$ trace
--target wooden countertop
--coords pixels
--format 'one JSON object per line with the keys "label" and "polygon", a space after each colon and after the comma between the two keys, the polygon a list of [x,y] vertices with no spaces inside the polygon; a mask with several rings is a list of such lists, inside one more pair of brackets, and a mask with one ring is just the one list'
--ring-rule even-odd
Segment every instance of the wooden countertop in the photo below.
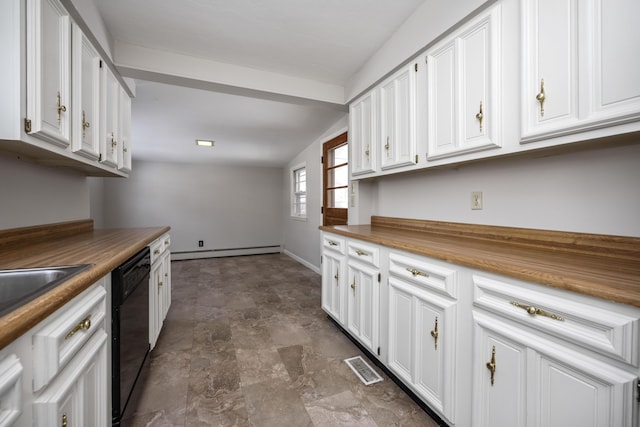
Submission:
{"label": "wooden countertop", "polygon": [[131,228],[111,229],[93,229],[93,220],[84,220],[64,223],[4,230],[0,230],[0,269],[31,268],[83,264],[91,264],[91,267],[79,273],[52,290],[0,318],[0,350],[26,332],[84,290],[163,234],[170,230],[170,227]]}
{"label": "wooden countertop", "polygon": [[640,307],[640,238],[551,231],[403,219],[383,217],[372,217],[372,224],[349,226],[321,226],[321,230],[477,269],[592,296],[616,302]]}

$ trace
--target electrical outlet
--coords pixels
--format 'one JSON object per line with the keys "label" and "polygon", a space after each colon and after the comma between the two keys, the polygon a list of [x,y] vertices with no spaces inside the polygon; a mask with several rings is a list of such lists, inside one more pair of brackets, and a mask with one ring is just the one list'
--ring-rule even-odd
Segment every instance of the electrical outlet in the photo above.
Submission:
{"label": "electrical outlet", "polygon": [[474,210],[482,210],[483,208],[483,201],[482,192],[471,192],[471,209]]}
{"label": "electrical outlet", "polygon": [[198,246],[201,247],[205,246],[204,245],[204,244],[203,240],[199,240],[198,242]]}

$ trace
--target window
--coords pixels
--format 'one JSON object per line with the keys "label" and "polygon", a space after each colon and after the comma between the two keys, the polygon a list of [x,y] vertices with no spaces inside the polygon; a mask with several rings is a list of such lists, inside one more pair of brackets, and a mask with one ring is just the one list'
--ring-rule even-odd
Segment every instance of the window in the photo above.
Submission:
{"label": "window", "polygon": [[292,193],[291,197],[292,203],[291,216],[299,218],[307,218],[307,199],[306,176],[306,163],[292,168]]}

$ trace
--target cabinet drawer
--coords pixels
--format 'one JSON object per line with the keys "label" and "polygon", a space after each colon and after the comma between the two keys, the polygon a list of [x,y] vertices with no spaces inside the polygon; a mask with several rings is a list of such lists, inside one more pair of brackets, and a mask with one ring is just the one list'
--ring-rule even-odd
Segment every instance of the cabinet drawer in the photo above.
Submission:
{"label": "cabinet drawer", "polygon": [[161,239],[163,243],[163,250],[165,251],[169,249],[170,245],[170,235],[167,233],[161,237]]}
{"label": "cabinet drawer", "polygon": [[345,239],[332,235],[323,234],[323,247],[331,250],[336,251],[342,254],[345,254]]}
{"label": "cabinet drawer", "polygon": [[152,265],[153,265],[163,252],[164,252],[165,246],[163,237],[160,237],[154,241],[149,245],[150,249],[150,261]]}
{"label": "cabinet drawer", "polygon": [[390,274],[417,284],[444,295],[457,298],[457,288],[456,271],[439,265],[427,259],[418,259],[395,253],[390,253],[389,258],[389,270]]}
{"label": "cabinet drawer", "polygon": [[638,333],[640,325],[640,309],[602,301],[560,290],[500,277],[494,278],[473,274],[474,305],[487,309],[536,329],[638,367]]}
{"label": "cabinet drawer", "polygon": [[349,241],[347,245],[348,251],[348,255],[352,258],[375,267],[379,267],[379,252],[380,252],[378,247],[365,244],[359,241]]}
{"label": "cabinet drawer", "polygon": [[22,401],[21,397],[22,391],[21,385],[23,368],[18,358],[13,353],[0,361],[0,426],[11,426],[15,422],[22,412]]}
{"label": "cabinet drawer", "polygon": [[106,290],[101,284],[90,289],[84,294],[60,309],[60,314],[50,321],[33,336],[34,359],[34,369],[33,388],[35,392],[49,383],[68,362],[83,346],[97,330],[105,330],[104,320],[106,313]]}

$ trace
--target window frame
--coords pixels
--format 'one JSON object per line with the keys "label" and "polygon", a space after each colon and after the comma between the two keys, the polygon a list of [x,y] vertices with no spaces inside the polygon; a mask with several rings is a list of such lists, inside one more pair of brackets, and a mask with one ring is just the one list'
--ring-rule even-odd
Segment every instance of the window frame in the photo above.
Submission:
{"label": "window frame", "polygon": [[[306,162],[302,162],[290,168],[290,179],[291,183],[290,190],[290,216],[295,219],[302,220],[306,220],[308,215],[308,193],[307,189],[308,181],[308,176]],[[305,191],[297,191],[298,183],[299,185],[298,176],[298,172],[304,168],[305,173]],[[300,202],[299,204],[299,197],[304,194],[305,200],[304,207],[305,205],[304,214],[299,211]]]}

